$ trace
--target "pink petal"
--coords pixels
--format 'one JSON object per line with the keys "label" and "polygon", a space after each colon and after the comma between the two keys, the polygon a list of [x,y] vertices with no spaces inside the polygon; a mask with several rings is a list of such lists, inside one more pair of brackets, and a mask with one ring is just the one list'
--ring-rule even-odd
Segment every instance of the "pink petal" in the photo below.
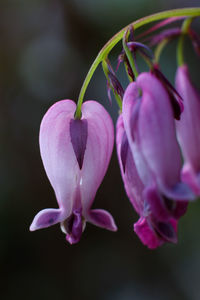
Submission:
{"label": "pink petal", "polygon": [[[195,193],[199,194],[200,185],[198,183],[198,179],[195,180],[194,176],[199,176],[200,170],[200,135],[199,131],[200,127],[200,95],[192,84],[188,73],[188,69],[186,65],[185,65],[178,68],[176,76],[176,87],[183,99],[184,105],[184,110],[181,117],[181,120],[176,122],[177,134],[180,145],[183,153],[184,161],[185,166],[183,172],[183,177],[186,178],[187,183],[187,178],[190,178],[188,182],[193,189]],[[192,174],[188,177],[189,173]]]}
{"label": "pink petal", "polygon": [[[133,158],[128,142],[124,128],[123,122],[122,115],[120,115],[117,122],[116,131],[116,140],[118,159],[120,167],[122,177],[124,184],[125,189],[130,201],[138,214],[142,214],[144,209],[143,191],[144,187],[144,186],[138,174]],[[125,140],[124,142],[125,138],[127,141],[126,149],[126,153],[122,153],[122,147],[124,146]]]}
{"label": "pink petal", "polygon": [[[159,191],[156,185],[152,186],[144,186],[138,174],[136,166],[128,142],[125,141],[126,136],[123,124],[122,116],[120,115],[117,122],[116,139],[117,151],[122,177],[126,192],[134,208],[140,216],[139,221],[134,224],[134,230],[144,245],[148,246],[150,249],[154,249],[166,242],[177,243],[177,238],[176,219],[180,218],[186,211],[187,207],[187,202],[180,202],[182,201],[175,202],[164,197]],[[125,147],[125,151],[121,151],[123,147]]]}
{"label": "pink petal", "polygon": [[177,243],[177,221],[172,219],[168,222],[155,222],[152,220],[147,218],[141,217],[134,225],[134,230],[144,245],[145,245],[150,249],[154,249],[160,246],[165,242]]}
{"label": "pink petal", "polygon": [[89,101],[83,104],[82,109],[82,116],[81,120],[75,120],[74,115],[76,108],[76,104],[70,100],[64,100],[58,102],[51,107],[45,115],[42,121],[40,131],[40,149],[42,158],[46,173],[55,192],[57,200],[59,205],[59,209],[49,209],[39,212],[35,218],[31,226],[31,230],[37,229],[61,222],[63,231],[65,231],[67,240],[71,243],[75,243],[79,241],[83,230],[83,221],[82,216],[95,224],[112,230],[116,230],[116,226],[110,214],[101,210],[91,212],[90,209],[98,188],[102,181],[109,163],[113,147],[114,138],[112,121],[109,115],[103,107],[103,106],[94,101]]}
{"label": "pink petal", "polygon": [[55,192],[57,200],[59,205],[59,209],[46,209],[41,211],[36,215],[30,228],[30,230],[34,230],[50,226],[63,221],[71,214],[74,203],[74,199],[76,199],[77,191],[77,185],[79,182],[79,172],[80,172],[78,164],[71,141],[70,132],[70,121],[74,116],[76,105],[72,100],[64,100],[56,103],[50,108],[44,116],[41,123],[39,141],[40,139],[40,147],[41,155],[45,170],[51,184]]}
{"label": "pink petal", "polygon": [[140,116],[138,122],[138,131],[140,146],[150,168],[157,177],[158,175],[157,181],[161,180],[170,187],[180,180],[181,158],[175,132],[175,127],[172,110],[170,104],[169,98],[167,93],[160,82],[152,75],[148,73],[143,73],[138,78],[137,82],[138,86],[142,91],[142,95],[140,112]]}
{"label": "pink petal", "polygon": [[65,218],[65,216],[62,210],[60,209],[45,209],[41,211],[35,216],[33,221],[30,227],[30,231],[34,231],[42,228],[46,228],[51,226],[57,223],[62,222]]}
{"label": "pink petal", "polygon": [[150,249],[155,249],[160,246],[164,243],[164,241],[160,239],[153,229],[148,223],[146,219],[147,218],[141,217],[134,225],[134,230],[136,234],[137,234],[143,244],[147,246]]}
{"label": "pink petal", "polygon": [[40,147],[41,155],[45,170],[56,195],[59,206],[65,209],[66,217],[70,215],[72,209],[74,192],[79,180],[79,173],[80,173],[78,164],[71,141],[70,132],[70,121],[74,116],[76,105],[72,100],[63,100],[54,104],[46,113],[41,123],[39,141],[40,139]]}
{"label": "pink petal", "polygon": [[[180,183],[181,160],[181,156],[175,133],[175,127],[172,110],[169,98],[167,93],[160,81],[153,75],[149,73],[142,73],[138,78],[136,83],[129,85],[125,93],[123,103],[123,113],[124,125],[135,162],[140,176],[144,184],[151,186],[155,184],[155,181],[161,191],[167,196],[177,200],[188,200],[188,198],[194,198],[192,193],[188,187],[183,183]],[[136,123],[133,127],[131,119],[136,109],[138,100],[141,102]],[[141,97],[139,99],[136,90],[142,93]]]}
{"label": "pink petal", "polygon": [[115,223],[113,218],[110,213],[104,210],[100,209],[99,209],[90,210],[90,211],[88,215],[88,221],[97,226],[100,227],[113,231],[116,231],[117,229],[117,227]]}
{"label": "pink petal", "polygon": [[134,83],[130,83],[125,92],[123,100],[122,115],[123,119],[124,127],[128,140],[129,145],[134,159],[139,176],[143,182],[144,183],[152,183],[152,179],[154,181],[150,172],[147,166],[147,164],[144,156],[138,146],[139,146],[137,142],[138,138],[138,122],[139,112],[141,108],[141,101],[140,92],[139,90],[136,82],[132,82]]}
{"label": "pink petal", "polygon": [[102,105],[94,101],[88,101],[82,104],[82,118],[87,120],[88,124],[88,135],[86,149],[84,157],[84,160],[81,172],[81,179],[80,183],[82,203],[83,211],[83,215],[86,216],[91,206],[97,191],[106,173],[111,156],[113,148],[114,138],[114,130],[112,121],[109,115]]}
{"label": "pink petal", "polygon": [[182,178],[183,182],[187,183],[191,188],[195,194],[196,195],[200,195],[200,172],[196,173],[195,172],[191,165],[188,164],[190,163],[185,163],[182,170]]}

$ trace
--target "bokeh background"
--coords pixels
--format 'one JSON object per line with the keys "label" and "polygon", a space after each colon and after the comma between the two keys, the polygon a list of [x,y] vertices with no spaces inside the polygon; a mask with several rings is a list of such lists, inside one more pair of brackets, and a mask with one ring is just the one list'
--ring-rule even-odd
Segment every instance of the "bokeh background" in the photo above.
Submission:
{"label": "bokeh background", "polygon": [[[127,199],[120,176],[115,150],[106,176],[97,194],[94,207],[107,209],[112,213],[119,228],[118,232],[112,233],[88,224],[79,244],[71,246],[67,244],[58,225],[45,230],[29,233],[29,226],[35,214],[43,208],[56,207],[54,194],[45,174],[39,153],[38,136],[40,122],[48,107],[60,99],[77,99],[81,85],[88,70],[97,53],[110,37],[127,24],[140,17],[166,9],[199,5],[199,0],[167,0],[122,0],[0,0],[0,135],[1,139],[0,160],[0,298],[6,300],[17,299],[38,300],[42,299],[99,300],[149,300],[153,299],[172,300],[200,300],[200,233],[200,202],[190,204],[187,214],[181,220],[179,226],[179,241],[177,245],[166,245],[152,252],[142,245],[132,229],[132,225],[138,218]],[[93,77],[85,98],[99,100],[108,110],[116,122],[117,108],[114,101],[111,107],[107,97],[106,82],[100,67]],[[164,52],[161,60],[163,69],[170,80],[173,81],[176,64],[175,55],[175,44],[171,44]],[[186,54],[194,81],[200,86],[199,77],[199,62],[189,44],[186,43]],[[125,85],[124,74],[119,70],[119,76]],[[110,59],[116,64],[116,51]]]}

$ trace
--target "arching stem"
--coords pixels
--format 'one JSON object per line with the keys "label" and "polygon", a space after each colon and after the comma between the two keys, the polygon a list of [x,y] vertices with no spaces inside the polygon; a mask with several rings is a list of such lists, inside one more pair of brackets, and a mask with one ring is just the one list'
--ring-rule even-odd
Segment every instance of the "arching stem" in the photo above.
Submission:
{"label": "arching stem", "polygon": [[154,63],[158,63],[160,58],[160,56],[163,50],[168,43],[170,39],[168,38],[165,39],[161,42],[160,42],[156,48],[154,53],[155,57],[154,59]]}
{"label": "arching stem", "polygon": [[180,66],[184,64],[183,46],[184,42],[185,36],[187,33],[193,19],[193,17],[186,19],[183,23],[181,31],[182,32],[180,37],[178,41],[177,50],[177,58],[178,66]]}
{"label": "arching stem", "polygon": [[84,81],[79,95],[76,112],[75,113],[75,118],[80,120],[81,116],[81,107],[86,90],[91,79],[95,71],[98,66],[110,52],[117,43],[122,39],[125,32],[129,26],[133,26],[134,30],[135,30],[141,27],[154,21],[156,21],[168,18],[181,16],[190,17],[195,17],[200,16],[200,8],[196,7],[192,8],[187,8],[171,10],[160,12],[140,19],[133,22],[121,30],[109,40],[101,50],[94,61],[89,70]]}

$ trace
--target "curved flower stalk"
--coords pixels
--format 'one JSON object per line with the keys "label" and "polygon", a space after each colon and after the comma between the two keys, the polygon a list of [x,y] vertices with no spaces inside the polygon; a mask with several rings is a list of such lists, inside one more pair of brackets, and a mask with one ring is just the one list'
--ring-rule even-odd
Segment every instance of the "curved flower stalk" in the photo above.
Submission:
{"label": "curved flower stalk", "polygon": [[141,218],[134,224],[134,230],[144,245],[151,249],[154,249],[166,242],[177,243],[177,221],[186,211],[188,202],[184,201],[173,202],[166,198],[155,188],[145,187],[139,176],[127,138],[123,122],[122,115],[120,115],[117,122],[116,139],[117,151],[120,168],[122,177],[127,195],[134,208]]}
{"label": "curved flower stalk", "polygon": [[183,99],[184,105],[184,110],[181,117],[181,120],[176,122],[177,134],[178,140],[180,144],[182,151],[184,159],[184,165],[182,173],[182,177],[183,181],[187,183],[193,190],[196,195],[200,195],[200,136],[199,132],[200,128],[200,95],[191,82],[190,77],[188,71],[188,67],[185,65],[183,65],[178,68],[176,75],[176,87],[178,91]]}
{"label": "curved flower stalk", "polygon": [[74,115],[76,108],[76,104],[71,100],[64,100],[56,103],[47,111],[42,121],[40,129],[40,150],[45,170],[55,193],[59,207],[58,209],[45,209],[41,211],[36,215],[30,228],[31,231],[50,226],[57,223],[61,223],[61,229],[66,235],[67,241],[72,244],[79,241],[85,225],[85,220],[96,225],[113,231],[117,230],[115,223],[111,215],[107,211],[99,209],[90,210],[96,193],[106,172],[110,159],[113,147],[114,137],[112,120],[102,105],[94,101],[88,101],[83,104],[82,109],[82,119],[74,119]]}
{"label": "curved flower stalk", "polygon": [[[95,71],[99,64],[105,60],[110,52],[123,37],[127,30],[131,25],[135,30],[143,26],[152,22],[164,20],[157,28],[159,28],[165,25],[167,21],[167,19],[169,19],[173,18],[173,21],[175,18],[184,17],[195,17],[200,16],[200,9],[199,7],[196,7],[192,8],[187,8],[177,9],[166,11],[165,11],[150,15],[135,21],[128,25],[122,29],[109,40],[100,51],[91,66],[88,72],[81,88],[78,100],[76,112],[75,114],[77,118],[81,116],[81,107],[86,90],[91,79]],[[155,26],[153,30],[154,32],[155,28]]]}
{"label": "curved flower stalk", "polygon": [[169,97],[163,85],[153,74],[147,73],[141,73],[135,83],[130,83],[124,94],[122,112],[125,129],[129,143],[136,165],[140,177],[145,186],[151,187],[155,186],[167,198],[180,201],[187,201],[195,197],[187,185],[181,182],[180,175],[182,164],[181,155],[176,137],[174,119]]}
{"label": "curved flower stalk", "polygon": [[[160,54],[169,41],[180,35],[177,50],[178,65],[183,65],[183,41],[186,34],[190,36],[198,53],[199,53],[200,40],[198,36],[190,27],[194,18],[200,15],[200,8],[194,7],[160,12],[137,20],[122,29],[108,41],[100,51],[91,66],[82,85],[76,106],[72,100],[64,100],[56,103],[46,113],[42,121],[40,131],[40,149],[44,167],[50,182],[55,192],[59,208],[55,209],[49,208],[41,211],[36,215],[30,228],[31,231],[60,223],[62,231],[66,234],[67,241],[72,244],[79,241],[87,221],[99,226],[113,231],[117,230],[114,220],[108,212],[100,209],[91,209],[94,198],[107,169],[112,152],[114,135],[112,122],[110,117],[103,107],[95,101],[83,101],[87,88],[96,69],[101,63],[108,82],[108,95],[112,89],[121,114],[117,124],[117,151],[122,176],[127,194],[133,206],[141,218],[134,225],[134,230],[145,245],[152,249],[157,247],[166,242],[177,242],[177,221],[186,212],[188,201],[195,198],[194,193],[200,196],[200,165],[198,151],[200,144],[200,138],[195,130],[199,128],[200,99],[190,82],[188,75],[184,67],[180,67],[177,74],[177,92],[160,70],[159,65]],[[122,40],[123,49],[118,61],[124,63],[126,72],[130,83],[125,92],[115,74],[109,61],[109,53]],[[181,154],[176,137],[175,124],[174,118],[179,120],[183,109],[182,96],[185,100],[185,111],[181,120],[177,125],[178,138],[183,151],[185,161],[183,171]],[[137,64],[136,50],[149,67],[150,73],[140,73]],[[157,31],[170,23],[184,18],[181,29],[174,28]],[[143,26],[158,21],[154,25],[135,38],[135,31]],[[154,53],[143,42],[152,41],[151,46],[156,46]],[[137,39],[145,37],[143,41]]]}

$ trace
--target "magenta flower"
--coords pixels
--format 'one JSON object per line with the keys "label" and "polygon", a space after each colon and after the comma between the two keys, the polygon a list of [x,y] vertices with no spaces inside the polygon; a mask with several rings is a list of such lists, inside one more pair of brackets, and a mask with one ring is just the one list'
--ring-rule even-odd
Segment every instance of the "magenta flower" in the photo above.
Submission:
{"label": "magenta flower", "polygon": [[110,159],[113,147],[113,142],[114,138],[112,121],[109,115],[103,107],[103,106],[94,101],[87,101],[82,106],[82,116],[81,120],[75,120],[74,115],[76,108],[76,104],[71,100],[65,100],[55,103],[47,112],[42,121],[40,129],[40,149],[44,167],[50,182],[55,192],[59,208],[55,209],[50,208],[40,211],[35,217],[30,227],[31,231],[50,226],[60,222],[62,231],[66,234],[67,241],[72,244],[78,242],[84,229],[85,223],[87,221],[96,225],[114,231],[118,230],[111,215],[107,211],[100,209],[91,209],[92,204],[98,188],[99,187],[106,172]]}
{"label": "magenta flower", "polygon": [[120,168],[122,177],[127,195],[134,208],[141,218],[134,224],[134,230],[144,245],[147,245],[151,249],[156,248],[166,242],[171,242],[175,243],[177,240],[177,220],[186,212],[187,206],[187,201],[181,201],[173,202],[166,198],[157,190],[155,185],[151,187],[144,185],[139,176],[128,141],[124,127],[122,116],[120,114],[117,124],[116,137],[117,151]]}
{"label": "magenta flower", "polygon": [[194,198],[194,195],[186,184],[182,182],[180,177],[182,164],[181,155],[176,137],[175,129],[175,125],[172,108],[168,94],[161,82],[152,74],[148,73],[141,73],[136,82],[130,83],[124,94],[122,112],[125,129],[132,154],[140,177],[144,185],[151,191],[153,187],[167,198],[180,201],[187,201]]}
{"label": "magenta flower", "polygon": [[184,105],[184,110],[181,117],[181,120],[176,122],[178,140],[180,144],[182,151],[184,159],[184,165],[182,173],[182,177],[183,181],[187,183],[193,190],[196,195],[200,195],[200,132],[199,134],[200,126],[200,95],[192,84],[188,73],[188,69],[186,65],[184,65],[178,68],[176,76],[176,87],[183,99]]}

